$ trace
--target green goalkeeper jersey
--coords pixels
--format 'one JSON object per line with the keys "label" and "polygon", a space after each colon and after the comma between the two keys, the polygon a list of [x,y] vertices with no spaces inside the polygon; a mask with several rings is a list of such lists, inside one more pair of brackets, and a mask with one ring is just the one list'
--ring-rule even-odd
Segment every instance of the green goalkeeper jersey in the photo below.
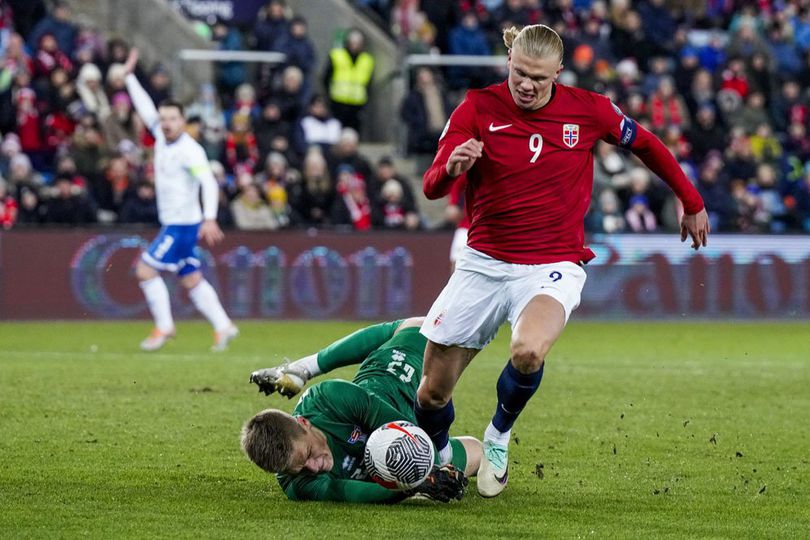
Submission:
{"label": "green goalkeeper jersey", "polygon": [[[294,476],[279,474],[277,478],[286,495],[292,500],[326,500],[356,502],[392,502],[402,499],[401,493],[390,490],[371,481],[364,466],[363,459],[366,440],[375,429],[390,421],[403,420],[415,423],[413,404],[422,372],[422,358],[426,341],[416,328],[406,328],[392,336],[397,326],[392,326],[390,333],[379,336],[378,341],[389,337],[367,355],[353,381],[329,380],[309,387],[302,395],[292,414],[304,417],[325,434],[334,462],[331,472],[314,475],[303,473]],[[454,465],[462,470],[466,467],[466,453],[460,441],[452,439]]]}

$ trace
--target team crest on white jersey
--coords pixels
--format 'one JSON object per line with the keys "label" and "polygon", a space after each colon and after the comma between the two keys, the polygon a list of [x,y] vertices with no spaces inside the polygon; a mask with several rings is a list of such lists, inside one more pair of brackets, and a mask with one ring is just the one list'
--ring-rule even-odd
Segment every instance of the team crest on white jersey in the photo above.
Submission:
{"label": "team crest on white jersey", "polygon": [[563,124],[563,140],[564,144],[570,148],[572,148],[578,143],[579,139],[579,124]]}

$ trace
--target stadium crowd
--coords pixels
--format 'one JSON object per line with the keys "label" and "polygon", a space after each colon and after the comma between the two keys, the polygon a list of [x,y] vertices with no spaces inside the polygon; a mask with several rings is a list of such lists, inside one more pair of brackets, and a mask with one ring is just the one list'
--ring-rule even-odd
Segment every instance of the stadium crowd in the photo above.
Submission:
{"label": "stadium crowd", "polygon": [[[505,54],[500,31],[512,25],[547,23],[564,38],[566,53],[561,82],[608,94],[621,109],[660,136],[703,195],[715,231],[766,232],[810,231],[810,24],[810,7],[798,1],[568,0],[355,0],[356,4],[375,11],[401,47],[402,53]],[[344,100],[330,87],[338,79],[344,52],[332,50],[322,74],[315,74],[317,59],[305,19],[295,16],[283,0],[269,0],[252,27],[238,28],[217,20],[198,24],[198,30],[224,50],[252,49],[285,53],[286,64],[252,70],[237,61],[220,65],[214,83],[203,86],[187,109],[190,133],[204,144],[221,187],[219,219],[224,227],[251,229],[340,226],[350,229],[416,229],[425,226],[409,182],[399,174],[391,157],[372,164],[358,150],[362,105],[372,88]],[[129,44],[74,21],[69,4],[61,0],[46,6],[42,0],[0,0],[0,223],[4,227],[36,223],[157,223],[150,155],[151,137],[137,117],[124,87],[122,68]],[[595,189],[586,227],[593,232],[677,230],[678,202],[629,154],[602,142],[595,149]],[[420,68],[401,107],[409,155],[428,161],[449,114],[466,89],[503,80],[506,71],[477,68],[449,68],[442,71]],[[156,102],[169,96],[172,82],[165,65],[138,70],[138,76]],[[344,51],[353,60],[368,55],[367,75],[374,69],[360,32],[347,32]]]}

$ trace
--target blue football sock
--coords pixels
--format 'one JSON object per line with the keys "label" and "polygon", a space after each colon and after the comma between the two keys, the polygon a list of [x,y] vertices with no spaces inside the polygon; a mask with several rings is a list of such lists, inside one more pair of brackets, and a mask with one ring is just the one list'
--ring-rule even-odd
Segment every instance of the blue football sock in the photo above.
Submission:
{"label": "blue football sock", "polygon": [[419,425],[431,438],[437,450],[442,451],[449,443],[449,429],[455,417],[453,402],[452,398],[443,408],[431,410],[422,408],[417,401],[415,405],[415,415]]}
{"label": "blue football sock", "polygon": [[498,405],[492,420],[493,425],[499,432],[508,432],[529,400],[539,387],[543,373],[543,365],[538,371],[528,374],[521,373],[513,366],[510,359],[499,378],[497,384]]}

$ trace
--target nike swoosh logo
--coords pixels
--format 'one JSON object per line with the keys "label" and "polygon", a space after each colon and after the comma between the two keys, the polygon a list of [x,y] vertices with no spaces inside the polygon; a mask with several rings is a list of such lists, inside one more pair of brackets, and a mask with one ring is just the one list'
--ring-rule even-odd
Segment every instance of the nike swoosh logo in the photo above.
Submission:
{"label": "nike swoosh logo", "polygon": [[489,131],[494,132],[507,128],[512,126],[512,124],[501,125],[499,126],[495,126],[492,122],[489,127]]}
{"label": "nike swoosh logo", "polygon": [[494,475],[495,479],[501,484],[504,485],[507,483],[508,477],[508,467],[507,469],[501,477],[499,477],[496,475]]}

